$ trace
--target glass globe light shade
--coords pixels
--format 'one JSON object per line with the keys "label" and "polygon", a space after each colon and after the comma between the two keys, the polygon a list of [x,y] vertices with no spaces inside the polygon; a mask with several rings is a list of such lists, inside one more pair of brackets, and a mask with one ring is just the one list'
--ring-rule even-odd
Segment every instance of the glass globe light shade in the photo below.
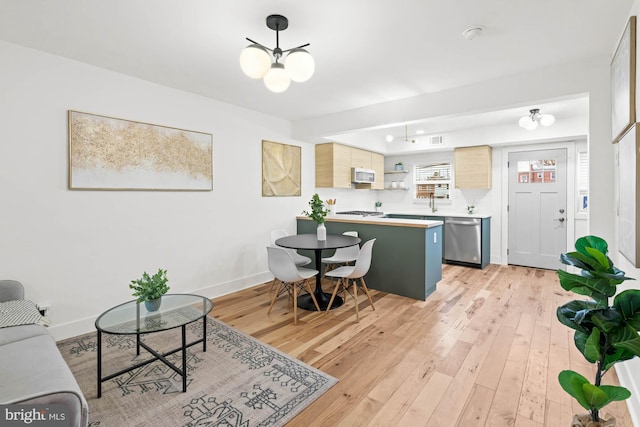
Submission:
{"label": "glass globe light shade", "polygon": [[386,137],[386,141],[388,142],[392,142],[394,139],[395,138],[391,135],[387,135]]}
{"label": "glass globe light shade", "polygon": [[313,58],[306,49],[297,48],[290,51],[285,60],[285,67],[291,79],[296,82],[303,82],[308,80],[313,74],[315,70],[315,63]]}
{"label": "glass globe light shade", "polygon": [[519,121],[519,126],[527,130],[533,130],[537,128],[538,124],[539,123],[535,120],[531,120],[533,119],[529,116],[523,116]]}
{"label": "glass globe light shade", "polygon": [[285,91],[290,85],[291,80],[288,73],[286,72],[283,64],[277,63],[273,63],[270,69],[264,77],[264,83],[267,88],[272,92],[279,93]]}
{"label": "glass globe light shade", "polygon": [[242,70],[248,77],[256,79],[262,78],[269,71],[271,64],[271,59],[269,54],[266,49],[256,44],[251,44],[242,50],[240,57],[240,65]]}
{"label": "glass globe light shade", "polygon": [[542,115],[541,119],[540,120],[540,124],[546,127],[553,125],[555,121],[555,117],[552,115]]}

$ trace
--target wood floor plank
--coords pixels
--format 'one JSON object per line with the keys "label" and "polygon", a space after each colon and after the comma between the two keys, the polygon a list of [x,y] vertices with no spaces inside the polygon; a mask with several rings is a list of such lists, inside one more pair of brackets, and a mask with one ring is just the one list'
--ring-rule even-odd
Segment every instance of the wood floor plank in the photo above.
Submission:
{"label": "wood floor plank", "polygon": [[456,424],[460,426],[467,426],[471,427],[476,426],[481,427],[485,425],[489,410],[495,394],[495,391],[479,385],[475,384],[467,401],[461,415],[458,419]]}
{"label": "wood floor plank", "polygon": [[487,388],[495,391],[497,387],[504,369],[506,360],[516,332],[516,328],[508,325],[502,325],[494,343],[489,351],[490,357],[487,362],[483,364],[475,383]]}
{"label": "wood floor plank", "polygon": [[[372,311],[364,295],[359,298],[360,322],[356,322],[353,300],[347,297],[347,303],[326,314],[299,310],[299,324],[294,327],[292,308],[284,296],[277,301],[271,315],[267,315],[270,282],[215,299],[212,316],[337,378],[339,382],[289,422],[289,427],[362,426],[390,427],[397,426],[460,427],[475,426],[498,427],[563,427],[573,414],[586,412],[557,385],[557,373],[563,369],[573,369],[592,379],[595,370],[575,348],[572,331],[557,321],[555,314],[556,307],[576,297],[560,288],[555,272],[522,267],[490,265],[483,270],[444,264],[442,280],[425,302],[371,290],[376,310]],[[631,427],[632,423],[624,401],[607,405],[605,413],[615,416],[620,426]],[[603,379],[606,384],[619,384],[612,369]]]}
{"label": "wood floor plank", "polygon": [[454,378],[436,371],[425,385],[405,414],[398,421],[398,425],[415,426],[445,426],[447,422],[439,422],[430,418],[433,413],[448,393],[448,387]]}

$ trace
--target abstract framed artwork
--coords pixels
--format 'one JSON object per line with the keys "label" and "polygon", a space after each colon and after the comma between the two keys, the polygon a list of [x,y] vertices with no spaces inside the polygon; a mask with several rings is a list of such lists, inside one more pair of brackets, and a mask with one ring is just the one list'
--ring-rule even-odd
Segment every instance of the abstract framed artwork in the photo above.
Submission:
{"label": "abstract framed artwork", "polygon": [[301,196],[301,147],[263,140],[262,143],[262,197],[290,196]]}
{"label": "abstract framed artwork", "polygon": [[637,122],[626,133],[622,135],[617,146],[618,168],[618,251],[630,261],[636,267],[640,265],[640,210],[637,205],[640,195],[640,174],[637,166],[640,155],[640,135]]}
{"label": "abstract framed artwork", "polygon": [[140,190],[211,191],[213,187],[213,138],[211,134],[127,120],[69,110],[68,114],[69,136],[69,188],[73,190]]}
{"label": "abstract framed artwork", "polygon": [[614,54],[610,67],[612,114],[612,142],[616,144],[635,122],[636,118],[635,98],[636,84],[636,17],[632,16],[629,20]]}

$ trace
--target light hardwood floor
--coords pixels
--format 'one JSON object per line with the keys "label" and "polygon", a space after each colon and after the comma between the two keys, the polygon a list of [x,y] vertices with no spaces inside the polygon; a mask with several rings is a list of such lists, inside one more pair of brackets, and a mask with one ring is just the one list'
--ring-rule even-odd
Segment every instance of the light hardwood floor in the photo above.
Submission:
{"label": "light hardwood floor", "polygon": [[[211,315],[339,379],[338,383],[290,422],[287,426],[462,426],[569,427],[573,414],[586,412],[559,387],[556,376],[563,369],[573,369],[593,380],[593,368],[574,347],[572,331],[558,322],[555,316],[556,307],[578,296],[565,292],[560,286],[554,271],[491,264],[483,270],[449,265],[443,265],[443,278],[425,302],[371,290],[376,310],[372,311],[363,295],[359,300],[360,322],[355,322],[354,300],[348,297],[345,305],[326,314],[299,310],[298,326],[293,325],[291,308],[284,295],[277,301],[271,314],[267,316],[269,283],[214,299],[215,306]],[[615,415],[619,427],[633,426],[625,403],[617,402],[606,407],[603,413]],[[605,384],[619,384],[612,369],[603,379]]]}

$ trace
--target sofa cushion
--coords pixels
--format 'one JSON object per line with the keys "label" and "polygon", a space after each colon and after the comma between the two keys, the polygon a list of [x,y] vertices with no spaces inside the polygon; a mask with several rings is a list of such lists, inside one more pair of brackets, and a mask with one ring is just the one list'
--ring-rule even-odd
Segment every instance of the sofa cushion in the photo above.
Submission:
{"label": "sofa cushion", "polygon": [[69,409],[69,417],[73,419],[70,425],[87,425],[88,407],[83,395],[74,377],[59,351],[52,336],[46,334],[28,338],[6,345],[0,346],[0,364],[3,368],[2,377],[0,384],[0,403],[42,403],[46,404],[57,403],[65,404]]}
{"label": "sofa cushion", "polygon": [[0,346],[4,345],[29,338],[36,336],[43,335],[48,335],[48,332],[44,326],[36,325],[20,325],[22,326],[8,327],[0,329]]}
{"label": "sofa cushion", "polygon": [[33,302],[26,300],[10,300],[12,301],[0,302],[0,328],[31,324],[46,325],[49,323],[41,314]]}

